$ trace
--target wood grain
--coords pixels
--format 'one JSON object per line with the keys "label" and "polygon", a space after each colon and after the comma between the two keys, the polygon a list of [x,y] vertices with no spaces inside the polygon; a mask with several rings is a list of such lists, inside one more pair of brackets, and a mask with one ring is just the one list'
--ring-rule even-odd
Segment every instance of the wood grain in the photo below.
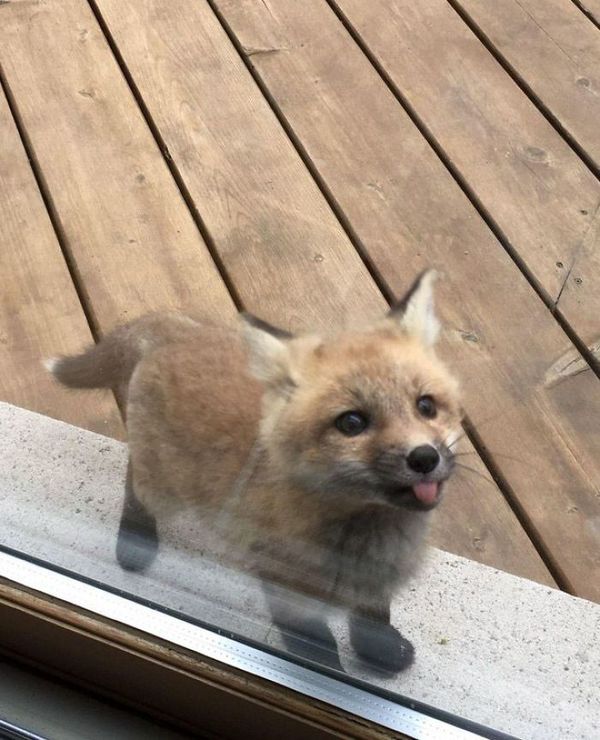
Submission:
{"label": "wood grain", "polygon": [[171,308],[230,321],[235,315],[233,303],[146,123],[87,3],[80,0],[49,0],[43,3],[15,2],[0,7],[0,61],[52,199],[90,311],[100,334],[117,324],[151,310]]}
{"label": "wood grain", "polygon": [[38,188],[6,99],[0,89],[0,273],[2,284],[0,292],[0,400],[14,404],[107,435],[121,437],[123,431],[116,405],[110,393],[90,395],[83,398],[58,386],[42,366],[42,359],[61,353],[76,352],[81,346],[93,342],[91,333]]}
{"label": "wood grain", "polygon": [[600,33],[571,0],[506,0],[500,3],[489,0],[454,0],[455,3],[487,38],[495,50],[512,68],[600,169],[600,128],[597,123],[600,118]]}
{"label": "wood grain", "polygon": [[[557,384],[547,384],[546,372],[565,351],[573,351],[567,338],[352,40],[330,10],[317,0],[308,0],[300,7],[291,0],[270,0],[268,11],[262,2],[215,1],[239,42],[366,249],[378,273],[397,295],[402,291],[406,273],[417,271],[432,263],[441,267],[447,279],[439,286],[447,324],[445,349],[464,380],[467,411],[492,458],[509,484],[526,520],[570,585],[580,594],[600,599],[599,585],[593,575],[598,567],[598,532],[589,524],[599,518],[600,384],[589,368]],[[485,526],[484,512],[474,518],[473,548]],[[444,535],[451,538],[453,522]]]}
{"label": "wood grain", "polygon": [[[126,4],[103,0],[98,5],[130,72],[215,242],[219,254],[244,304],[269,320],[293,329],[316,326],[327,329],[344,324],[352,324],[380,316],[387,306],[368,273],[208,6],[183,2],[133,2]],[[549,583],[550,577],[496,486],[475,478],[462,480],[450,495],[446,525],[438,528],[435,544],[502,568]],[[412,266],[406,268],[403,287],[413,275]],[[473,454],[473,466],[483,473],[479,460]]]}
{"label": "wood grain", "polygon": [[206,3],[152,1],[148,2],[103,2],[97,3],[174,160],[180,170],[246,308],[294,329],[338,326],[358,319],[368,320],[380,316],[383,304],[381,296],[310,176]]}
{"label": "wood grain", "polygon": [[459,17],[446,0],[430,0],[424,4],[406,0],[336,0],[339,7],[454,166],[537,281],[585,343],[593,343],[600,335],[600,254],[595,236],[600,210],[600,183]]}

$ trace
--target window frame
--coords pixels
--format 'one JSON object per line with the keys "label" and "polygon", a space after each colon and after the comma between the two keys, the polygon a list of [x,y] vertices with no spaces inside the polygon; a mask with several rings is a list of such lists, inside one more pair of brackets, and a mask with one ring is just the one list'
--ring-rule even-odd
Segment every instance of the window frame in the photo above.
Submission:
{"label": "window frame", "polygon": [[[243,736],[249,738],[280,737],[304,739],[338,737],[352,738],[435,737],[442,729],[447,740],[479,737],[508,738],[503,734],[407,700],[406,705],[357,681],[342,681],[263,650],[167,614],[161,610],[6,551],[0,552],[0,653],[57,675],[62,679],[129,706],[195,735]],[[227,656],[233,645],[236,653],[257,661],[243,669]],[[202,647],[193,649],[177,633],[177,622]]]}

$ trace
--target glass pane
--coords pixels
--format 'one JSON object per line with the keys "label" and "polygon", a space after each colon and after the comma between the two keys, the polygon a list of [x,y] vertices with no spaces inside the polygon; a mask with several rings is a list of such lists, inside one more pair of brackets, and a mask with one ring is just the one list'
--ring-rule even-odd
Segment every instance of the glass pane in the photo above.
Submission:
{"label": "glass pane", "polygon": [[491,3],[393,0],[271,0],[261,3],[97,0],[93,3],[47,1],[34,11],[25,3],[1,3],[0,186],[0,488],[1,548],[147,605],[396,700],[522,738],[593,738],[599,736],[600,395],[598,383],[598,114],[594,82],[600,51],[597,16],[572,2]]}

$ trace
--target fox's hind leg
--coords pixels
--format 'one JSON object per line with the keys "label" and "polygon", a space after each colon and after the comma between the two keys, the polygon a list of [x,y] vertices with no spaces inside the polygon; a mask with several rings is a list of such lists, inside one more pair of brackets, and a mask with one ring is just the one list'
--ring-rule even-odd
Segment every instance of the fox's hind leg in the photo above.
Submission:
{"label": "fox's hind leg", "polygon": [[289,652],[299,657],[343,672],[339,657],[336,640],[327,623],[321,609],[310,599],[300,594],[283,589],[263,579],[263,587],[275,626],[279,629],[284,643]]}
{"label": "fox's hind leg", "polygon": [[155,518],[135,496],[131,460],[128,464],[125,488],[125,495],[118,535],[116,550],[116,556],[119,563],[124,570],[133,571],[142,571],[148,568],[154,559],[158,550],[159,542]]}

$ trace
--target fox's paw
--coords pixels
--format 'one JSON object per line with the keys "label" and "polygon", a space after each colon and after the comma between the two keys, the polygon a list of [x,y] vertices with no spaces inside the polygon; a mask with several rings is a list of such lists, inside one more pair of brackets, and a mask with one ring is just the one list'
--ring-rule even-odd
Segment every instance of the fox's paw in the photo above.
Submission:
{"label": "fox's paw", "polygon": [[131,528],[122,523],[118,535],[116,550],[116,556],[119,563],[124,570],[138,572],[144,571],[150,566],[157,554],[159,543],[156,531],[149,530],[141,531],[139,529]]}
{"label": "fox's paw", "polygon": [[350,620],[350,633],[351,643],[358,656],[371,667],[382,672],[395,674],[410,667],[414,660],[414,648],[410,641],[403,637],[393,626],[355,617]]}

